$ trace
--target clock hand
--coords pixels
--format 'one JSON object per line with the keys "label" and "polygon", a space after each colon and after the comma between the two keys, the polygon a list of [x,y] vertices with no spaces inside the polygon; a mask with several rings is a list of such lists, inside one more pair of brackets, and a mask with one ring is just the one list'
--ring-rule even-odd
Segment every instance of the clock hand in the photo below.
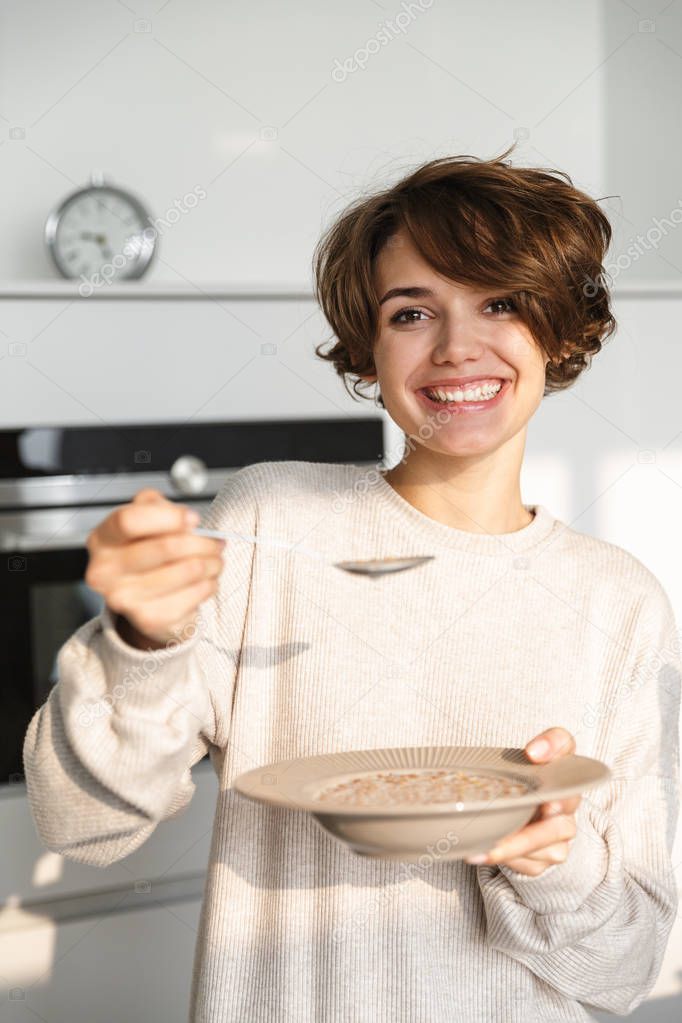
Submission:
{"label": "clock hand", "polygon": [[85,240],[92,240],[101,246],[106,243],[107,240],[106,235],[100,233],[98,234],[94,234],[91,232],[81,232],[80,237]]}

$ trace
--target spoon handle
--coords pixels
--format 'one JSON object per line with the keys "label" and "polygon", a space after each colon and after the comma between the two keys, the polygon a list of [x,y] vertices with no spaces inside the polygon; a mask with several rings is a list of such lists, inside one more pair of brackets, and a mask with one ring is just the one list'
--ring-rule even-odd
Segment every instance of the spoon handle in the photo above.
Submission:
{"label": "spoon handle", "polygon": [[248,543],[270,545],[294,552],[303,554],[315,560],[328,561],[324,556],[308,548],[278,540],[225,530],[215,530],[203,527],[196,527],[191,531],[196,535],[205,536],[211,538],[241,540]]}

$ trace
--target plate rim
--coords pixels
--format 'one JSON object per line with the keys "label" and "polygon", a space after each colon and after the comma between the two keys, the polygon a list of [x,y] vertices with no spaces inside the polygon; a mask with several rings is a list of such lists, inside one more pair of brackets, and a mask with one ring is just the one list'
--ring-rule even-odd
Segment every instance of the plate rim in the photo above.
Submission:
{"label": "plate rim", "polygon": [[[560,772],[578,762],[590,777],[584,780],[531,791],[521,796],[500,796],[492,800],[477,800],[458,806],[457,801],[423,805],[395,805],[389,812],[370,806],[351,807],[330,802],[325,804],[296,795],[279,784],[267,785],[259,779],[263,774],[288,771],[295,766],[302,767],[315,761],[332,761],[337,757],[352,754],[382,754],[417,750],[423,752],[472,750],[480,756],[482,749],[494,755],[514,754],[525,757],[525,751],[523,747],[498,746],[428,745],[430,746],[377,747],[334,751],[330,753],[314,754],[275,761],[242,772],[234,778],[229,787],[251,800],[273,806],[308,812],[318,816],[393,818],[446,816],[465,816],[485,811],[490,812],[540,804],[552,800],[562,800],[608,783],[614,777],[611,768],[603,761],[581,754],[569,754],[544,764],[521,760],[509,765],[510,772],[533,778],[546,767]],[[347,769],[343,773],[361,773],[363,768]],[[367,770],[390,770],[391,768],[373,766]],[[294,780],[294,789],[306,782]],[[478,766],[485,769],[485,764],[471,765]],[[415,765],[420,768],[430,765]]]}

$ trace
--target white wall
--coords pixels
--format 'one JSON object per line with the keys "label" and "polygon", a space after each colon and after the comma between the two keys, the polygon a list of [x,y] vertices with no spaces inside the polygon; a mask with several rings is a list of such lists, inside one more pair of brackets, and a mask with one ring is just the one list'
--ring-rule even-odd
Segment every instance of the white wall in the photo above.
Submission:
{"label": "white wall", "polygon": [[[66,193],[85,183],[94,168],[141,194],[158,217],[199,184],[208,196],[161,237],[160,260],[149,279],[169,281],[309,281],[312,248],[323,224],[361,188],[381,183],[429,156],[458,151],[491,157],[511,141],[516,128],[531,130],[531,142],[569,164],[576,176],[604,188],[602,76],[592,76],[535,131],[533,126],[604,58],[600,4],[582,0],[564,7],[531,0],[511,5],[502,0],[473,4],[426,0],[409,15],[398,0],[351,0],[347,3],[265,0],[234,6],[218,0],[173,0],[153,3],[28,0],[2,6],[0,39],[0,185],[12,201],[4,207],[0,281],[53,276],[41,241],[47,211]],[[337,63],[362,61],[362,48],[374,49],[381,24],[401,13],[407,20],[404,32],[383,28],[390,41],[341,82],[333,78]],[[11,128],[22,128],[26,138],[10,139]],[[544,159],[528,148],[530,160]],[[631,42],[635,54],[642,40]]]}
{"label": "white wall", "polygon": [[[607,0],[599,5],[602,9],[603,64],[593,77],[600,78],[602,94],[602,135],[599,142],[602,158],[601,195],[614,196],[608,202],[609,214],[614,216],[614,239],[609,256],[617,283],[670,281],[679,285],[682,274],[682,184],[680,176],[680,96],[682,92],[682,6],[668,0],[639,0],[635,3]],[[583,117],[583,84],[564,105],[572,105],[575,118]],[[571,163],[563,151],[555,155]]]}

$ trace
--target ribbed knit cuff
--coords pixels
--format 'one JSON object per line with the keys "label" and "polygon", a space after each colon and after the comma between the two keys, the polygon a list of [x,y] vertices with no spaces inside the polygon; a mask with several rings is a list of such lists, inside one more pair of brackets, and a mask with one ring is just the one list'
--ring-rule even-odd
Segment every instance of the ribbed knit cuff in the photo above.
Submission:
{"label": "ribbed knit cuff", "polygon": [[200,637],[200,627],[187,630],[187,637],[182,642],[171,641],[159,650],[141,650],[130,645],[117,633],[113,613],[105,605],[100,616],[105,647],[106,667],[105,675],[107,692],[113,705],[123,712],[134,710],[157,708],[164,697],[176,691],[188,689],[189,661]]}
{"label": "ribbed knit cuff", "polygon": [[607,872],[609,854],[606,840],[594,829],[583,799],[576,812],[577,833],[570,842],[568,857],[563,863],[553,864],[538,876],[524,875],[502,864],[499,868],[527,907],[540,914],[572,911],[577,909],[602,882]]}

